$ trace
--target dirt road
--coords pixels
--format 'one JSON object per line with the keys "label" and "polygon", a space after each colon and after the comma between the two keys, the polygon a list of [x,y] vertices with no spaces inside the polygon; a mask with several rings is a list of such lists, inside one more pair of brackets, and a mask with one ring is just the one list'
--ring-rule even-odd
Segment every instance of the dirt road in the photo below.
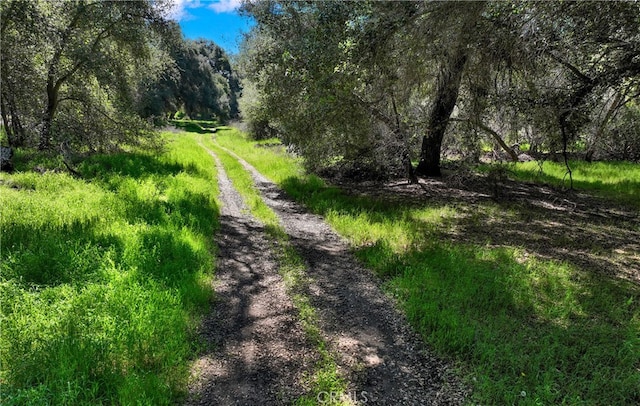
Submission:
{"label": "dirt road", "polygon": [[[265,202],[278,216],[294,247],[305,262],[310,282],[305,292],[319,316],[321,333],[336,361],[340,373],[348,384],[347,394],[320,393],[316,398],[317,404],[332,404],[334,399],[341,399],[356,404],[379,405],[434,405],[462,403],[467,393],[444,361],[430,354],[393,303],[379,288],[379,281],[352,256],[347,242],[335,233],[319,216],[313,215],[286,197],[281,190],[241,158],[234,156],[252,175]],[[216,238],[219,249],[217,268],[216,298],[211,315],[203,325],[203,337],[213,349],[195,363],[194,372],[197,377],[190,389],[188,404],[215,405],[249,405],[290,404],[305,391],[304,379],[319,356],[305,336],[297,316],[297,311],[288,297],[275,260],[261,224],[251,217],[213,152],[209,151],[217,161],[222,204],[221,227]]]}

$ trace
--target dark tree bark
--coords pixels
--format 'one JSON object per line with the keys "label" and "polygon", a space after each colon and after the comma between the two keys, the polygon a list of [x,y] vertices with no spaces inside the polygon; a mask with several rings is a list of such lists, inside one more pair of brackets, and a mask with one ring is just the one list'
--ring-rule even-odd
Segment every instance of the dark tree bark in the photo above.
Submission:
{"label": "dark tree bark", "polygon": [[448,62],[444,63],[439,74],[434,103],[432,108],[427,126],[426,134],[423,137],[420,158],[416,171],[417,175],[430,176],[441,176],[440,164],[440,160],[442,141],[445,134],[449,119],[457,101],[463,71],[468,57],[466,47],[460,46],[451,57]]}
{"label": "dark tree bark", "polygon": [[1,98],[1,104],[0,108],[4,127],[7,135],[8,141],[10,147],[20,147],[24,146],[25,140],[25,136],[24,129],[21,123],[20,118],[15,106],[15,101],[10,93],[6,93],[3,91]]}
{"label": "dark tree bark", "polygon": [[42,128],[39,141],[38,148],[40,151],[51,149],[51,128],[57,107],[57,103],[58,99],[57,91],[53,91],[48,88],[48,100],[47,107],[43,115]]}

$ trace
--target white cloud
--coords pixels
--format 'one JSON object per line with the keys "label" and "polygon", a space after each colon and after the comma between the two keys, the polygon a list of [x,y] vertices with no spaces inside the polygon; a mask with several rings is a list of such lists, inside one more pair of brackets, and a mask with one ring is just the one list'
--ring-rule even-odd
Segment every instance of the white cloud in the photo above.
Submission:
{"label": "white cloud", "polygon": [[188,9],[193,8],[197,8],[202,5],[200,0],[173,0],[173,3],[168,13],[168,18],[178,21],[189,20],[194,18],[188,11]]}
{"label": "white cloud", "polygon": [[227,13],[232,12],[239,8],[243,0],[213,0],[215,1],[207,0],[173,0],[171,7],[167,13],[169,18],[177,21],[181,21],[193,19],[195,17],[187,10],[198,8],[206,5],[206,7],[217,13]]}
{"label": "white cloud", "polygon": [[232,12],[240,7],[242,0],[218,0],[209,5],[209,8],[213,10],[218,13]]}

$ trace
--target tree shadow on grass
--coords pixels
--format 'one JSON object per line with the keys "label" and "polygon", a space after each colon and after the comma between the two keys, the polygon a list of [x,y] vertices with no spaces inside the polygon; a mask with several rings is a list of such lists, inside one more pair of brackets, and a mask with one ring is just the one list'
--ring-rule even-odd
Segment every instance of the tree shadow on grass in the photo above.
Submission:
{"label": "tree shadow on grass", "polygon": [[554,262],[522,263],[510,249],[438,244],[422,249],[412,250],[400,256],[393,254],[391,248],[382,243],[358,251],[358,256],[385,278],[387,286],[399,299],[410,321],[428,342],[444,353],[468,362],[482,390],[483,402],[512,404],[534,399],[546,404],[587,403],[635,404],[640,400],[639,383],[640,309],[640,289],[632,284],[619,282]]}
{"label": "tree shadow on grass", "polygon": [[[165,403],[185,389],[188,376],[186,362],[192,343],[189,336],[189,315],[195,309],[209,304],[211,289],[206,282],[213,265],[212,235],[217,225],[219,209],[208,190],[197,192],[181,186],[168,196],[137,190],[142,185],[152,191],[161,190],[163,179],[185,173],[210,181],[210,175],[201,173],[196,166],[168,162],[143,153],[92,157],[83,164],[81,171],[91,182],[109,191],[86,212],[73,211],[39,225],[18,222],[3,224],[0,296],[4,305],[2,327],[3,398],[31,404],[53,404],[134,403],[143,398],[151,404]],[[85,196],[79,183],[69,204]],[[43,206],[53,197],[41,196]],[[19,193],[33,193],[35,188],[26,188]]]}
{"label": "tree shadow on grass", "polygon": [[[568,255],[566,251],[594,249],[584,241],[596,236],[598,244],[614,247],[637,242],[637,232],[627,227],[622,219],[605,219],[602,224],[587,214],[573,216],[552,207],[538,210],[519,202],[496,203],[486,199],[487,208],[474,197],[473,205],[463,199],[456,201],[442,196],[425,202],[424,198],[405,204],[397,200],[385,207],[384,197],[350,196],[335,188],[325,187],[316,182],[291,178],[284,182],[283,189],[317,213],[356,217],[365,216],[370,224],[404,223],[407,235],[419,237],[403,250],[391,246],[391,241],[380,238],[373,245],[354,247],[356,255],[382,278],[389,291],[398,297],[410,321],[429,343],[443,353],[464,361],[475,376],[481,403],[604,403],[631,404],[640,402],[640,374],[636,366],[640,363],[640,286],[594,272],[595,261],[586,266]],[[439,229],[408,214],[417,201],[430,206],[456,205],[456,215]],[[568,249],[564,242],[573,240],[572,230],[581,229],[580,241]],[[538,227],[526,227],[524,220],[541,223]],[[614,226],[620,233],[608,236]],[[525,252],[536,254],[530,258]],[[422,240],[420,234],[429,234]]]}
{"label": "tree shadow on grass", "polygon": [[[424,234],[426,239],[504,247],[517,247],[541,258],[566,261],[595,273],[640,283],[640,232],[639,211],[604,199],[577,192],[569,193],[542,186],[506,181],[500,185],[502,196],[496,199],[483,178],[471,179],[464,185],[453,184],[446,178],[439,180],[425,180],[422,188],[404,183],[387,185],[367,186],[350,185],[347,193],[335,187],[327,187],[316,181],[293,178],[284,182],[284,187],[290,195],[306,204],[314,212],[325,215],[330,211],[355,216],[364,216],[372,223],[408,221],[408,234]],[[412,210],[425,208],[436,209],[450,208],[456,214],[444,218],[438,223],[427,223],[412,215]]]}
{"label": "tree shadow on grass", "polygon": [[187,132],[202,134],[210,134],[216,132],[216,121],[196,120],[172,120],[171,124],[172,123],[175,127]]}
{"label": "tree shadow on grass", "polygon": [[633,228],[631,223],[625,218],[589,216],[579,212],[566,212],[561,207],[555,208],[537,206],[535,202],[524,204],[520,203],[504,202],[496,206],[500,212],[482,214],[483,208],[465,207],[459,209],[460,218],[455,220],[455,228],[446,234],[447,239],[458,242],[507,247],[518,247],[538,257],[560,261],[567,261],[590,272],[640,283],[640,264],[637,254],[640,250],[640,230]]}
{"label": "tree shadow on grass", "polygon": [[[613,195],[633,207],[640,208],[637,203],[640,199],[640,179],[638,179],[638,165],[631,162],[621,161],[595,162],[577,161],[571,161],[570,166],[573,173],[573,186],[579,190],[590,190],[605,196]],[[564,164],[549,162],[544,162],[545,167],[552,166],[551,170],[545,170],[541,171],[539,167],[534,168],[518,165],[510,169],[518,178],[554,186],[566,188],[569,186],[569,180]],[[612,177],[611,173],[626,173],[630,175],[625,179],[617,175]]]}
{"label": "tree shadow on grass", "polygon": [[141,200],[122,203],[125,215],[123,219],[130,225],[145,225],[143,230],[133,230],[125,235],[117,232],[111,233],[107,232],[97,216],[88,221],[75,220],[68,224],[57,226],[47,224],[37,227],[30,225],[13,225],[3,232],[3,278],[20,280],[24,286],[53,286],[66,283],[87,283],[102,278],[102,273],[110,261],[124,269],[134,269],[161,282],[168,282],[168,286],[178,286],[184,278],[197,272],[208,264],[206,253],[193,248],[193,237],[202,236],[208,241],[217,227],[218,207],[205,196],[187,193],[182,199],[167,202],[155,201],[150,203]]}
{"label": "tree shadow on grass", "polygon": [[[153,261],[159,261],[158,268],[174,267],[176,274],[183,272],[181,265],[193,273],[200,269],[195,263],[203,260],[201,253],[191,253],[186,244],[190,237],[183,235],[185,230],[208,240],[216,229],[219,209],[209,195],[181,189],[174,197],[139,196],[137,181],[130,186],[126,181],[158,176],[158,182],[152,181],[152,186],[156,189],[163,178],[190,171],[197,176],[203,176],[195,166],[187,166],[177,163],[168,163],[150,155],[140,154],[116,154],[95,156],[86,161],[83,167],[83,173],[114,192],[114,198],[104,201],[109,207],[95,207],[96,212],[86,213],[83,219],[72,219],[64,224],[45,223],[39,226],[23,224],[11,224],[3,233],[3,258],[2,275],[5,280],[13,279],[20,280],[23,286],[54,286],[67,283],[87,283],[99,279],[107,261],[112,261],[118,266],[135,268],[154,276]],[[125,228],[131,225],[143,226],[151,230],[136,237],[136,230],[109,233],[105,231],[104,216],[112,221],[122,221]],[[123,257],[129,243],[125,239],[139,239],[139,252],[129,256],[134,259],[138,253],[140,261],[130,260],[127,264]],[[154,256],[153,252],[157,252],[169,259],[145,260]],[[161,279],[171,279],[171,274],[162,270]]]}
{"label": "tree shadow on grass", "polygon": [[17,280],[25,287],[38,286],[43,287],[71,283],[82,284],[100,280],[105,254],[114,247],[120,247],[121,243],[119,238],[98,233],[93,222],[74,222],[61,227],[45,225],[35,228],[30,225],[14,225],[10,228],[3,231],[3,261],[2,277],[6,280]]}

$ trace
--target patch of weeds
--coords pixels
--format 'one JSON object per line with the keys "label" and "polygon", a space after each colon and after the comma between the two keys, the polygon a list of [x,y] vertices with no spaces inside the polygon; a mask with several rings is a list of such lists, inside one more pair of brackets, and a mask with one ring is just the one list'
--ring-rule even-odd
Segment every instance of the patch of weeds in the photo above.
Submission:
{"label": "patch of weeds", "polygon": [[173,404],[183,397],[189,376],[189,360],[194,356],[193,331],[212,294],[214,247],[211,237],[217,226],[218,213],[216,176],[211,159],[190,137],[169,135],[171,147],[160,156],[140,152],[92,157],[79,168],[85,179],[75,179],[65,173],[25,171],[2,175],[8,182],[0,185],[0,231],[2,246],[0,254],[0,301],[2,305],[0,340],[0,378],[3,404]]}

